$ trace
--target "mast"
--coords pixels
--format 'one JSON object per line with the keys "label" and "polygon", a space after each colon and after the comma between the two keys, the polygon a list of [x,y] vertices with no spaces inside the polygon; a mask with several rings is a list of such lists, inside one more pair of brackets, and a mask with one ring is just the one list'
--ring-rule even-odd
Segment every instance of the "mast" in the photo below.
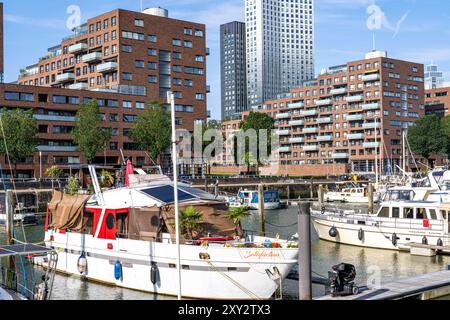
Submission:
{"label": "mast", "polygon": [[402,129],[402,140],[403,138],[402,144],[403,148],[402,153],[403,160],[402,163],[403,177],[407,176],[406,175],[406,140],[405,131],[406,130]]}
{"label": "mast", "polygon": [[379,176],[378,163],[378,149],[379,151],[378,144],[378,137],[377,139],[378,131],[378,119],[379,118],[375,117],[375,185],[377,189],[378,187]]}
{"label": "mast", "polygon": [[167,92],[168,101],[171,105],[171,111],[172,133],[172,156],[173,174],[174,196],[175,223],[176,242],[177,250],[177,270],[178,296],[178,300],[181,300],[181,267],[180,250],[179,227],[179,218],[178,195],[178,175],[177,152],[176,125],[175,108],[175,100],[173,92]]}

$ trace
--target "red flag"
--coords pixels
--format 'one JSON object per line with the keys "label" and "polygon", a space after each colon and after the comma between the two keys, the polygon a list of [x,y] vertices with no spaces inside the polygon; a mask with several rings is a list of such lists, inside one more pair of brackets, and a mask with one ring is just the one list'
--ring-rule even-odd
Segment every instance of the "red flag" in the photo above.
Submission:
{"label": "red flag", "polygon": [[429,222],[429,220],[428,219],[424,219],[423,222],[423,227],[425,228],[429,228],[430,227]]}
{"label": "red flag", "polygon": [[134,170],[132,164],[130,160],[127,160],[126,172],[125,179],[125,186],[128,187],[130,186],[129,175],[133,175],[134,174]]}

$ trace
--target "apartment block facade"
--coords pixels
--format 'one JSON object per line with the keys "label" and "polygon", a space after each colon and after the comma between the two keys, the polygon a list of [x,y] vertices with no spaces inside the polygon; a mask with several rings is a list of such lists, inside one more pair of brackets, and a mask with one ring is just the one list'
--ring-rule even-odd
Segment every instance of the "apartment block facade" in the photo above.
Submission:
{"label": "apartment block facade", "polygon": [[221,40],[221,113],[222,119],[226,119],[246,111],[247,107],[246,56],[246,40],[245,23],[235,21],[220,26]]}
{"label": "apartment block facade", "polygon": [[246,27],[247,39],[247,98],[249,107],[260,104],[267,100],[274,99],[280,94],[287,93],[293,88],[299,87],[304,80],[314,79],[314,0],[245,0]]}
{"label": "apartment block facade", "polygon": [[23,69],[16,83],[25,85],[109,92],[140,96],[147,102],[152,100],[167,101],[167,91],[174,91],[179,116],[177,122],[188,130],[193,130],[195,121],[205,121],[207,117],[206,104],[207,87],[206,82],[206,46],[204,25],[169,18],[166,10],[159,9],[149,9],[141,13],[119,9],[88,20],[87,23],[75,29],[73,35],[63,40],[60,45],[50,48],[47,54],[38,63]]}
{"label": "apartment block facade", "polygon": [[292,89],[290,93],[278,99],[270,100],[259,106],[255,107],[253,111],[266,113],[274,118],[281,145],[278,151],[280,172],[293,175],[319,175],[353,173],[375,173],[375,163],[379,164],[379,172],[387,172],[397,171],[396,165],[401,165],[403,141],[403,132],[413,125],[416,120],[424,115],[424,68],[422,64],[388,58],[386,52],[371,52],[362,60],[350,62],[344,65],[330,68],[315,80],[307,82],[300,88]]}
{"label": "apartment block facade", "polygon": [[443,87],[431,89],[425,91],[425,107],[426,115],[436,115],[440,117],[444,117],[450,115],[450,88],[448,85],[447,87]]}

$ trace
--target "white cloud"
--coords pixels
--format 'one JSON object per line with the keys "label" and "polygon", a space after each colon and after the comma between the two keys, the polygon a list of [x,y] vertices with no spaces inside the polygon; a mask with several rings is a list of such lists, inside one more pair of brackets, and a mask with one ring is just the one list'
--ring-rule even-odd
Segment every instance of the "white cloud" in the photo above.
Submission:
{"label": "white cloud", "polygon": [[21,16],[17,15],[5,14],[3,19],[7,22],[24,25],[30,25],[35,27],[44,28],[52,28],[59,29],[63,26],[65,25],[65,20],[53,19],[38,19]]}

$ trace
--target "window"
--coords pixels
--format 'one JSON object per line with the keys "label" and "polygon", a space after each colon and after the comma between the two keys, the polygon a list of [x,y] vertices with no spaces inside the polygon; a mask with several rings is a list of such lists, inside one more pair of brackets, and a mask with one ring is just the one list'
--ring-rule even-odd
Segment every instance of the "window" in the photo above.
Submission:
{"label": "window", "polygon": [[124,80],[131,81],[132,79],[132,73],[124,72],[122,72],[122,80]]}
{"label": "window", "polygon": [[136,60],[135,63],[135,67],[138,68],[144,68],[145,66],[145,62],[142,60]]}
{"label": "window", "polygon": [[426,209],[422,208],[418,208],[416,214],[416,219],[420,219],[421,220],[425,219],[426,215]]}
{"label": "window", "polygon": [[96,44],[99,45],[101,45],[102,41],[102,37],[100,36],[101,35],[97,36],[96,40]]}
{"label": "window", "polygon": [[136,40],[143,41],[145,36],[144,35],[144,34],[132,32],[124,31],[122,31],[122,36],[123,38]]}
{"label": "window", "polygon": [[193,80],[187,79],[184,81],[184,85],[187,87],[192,87],[193,85]]}
{"label": "window", "polygon": [[182,44],[180,39],[173,39],[172,41],[172,45],[177,46],[181,46]]}
{"label": "window", "polygon": [[109,118],[110,120],[110,122],[117,122],[118,120],[118,115],[116,114],[110,114]]}
{"label": "window", "polygon": [[406,208],[405,207],[404,212],[403,218],[406,219],[413,219],[414,217],[414,209],[412,208]]}
{"label": "window", "polygon": [[201,101],[205,100],[205,95],[201,93],[197,93],[196,96],[196,100],[200,100]]}
{"label": "window", "polygon": [[128,115],[124,114],[123,117],[123,122],[134,122],[136,120],[137,116],[133,115]]}
{"label": "window", "polygon": [[104,36],[104,43],[110,42],[109,41],[109,33],[105,33]]}
{"label": "window", "polygon": [[106,106],[108,107],[112,107],[117,108],[118,106],[118,100],[115,100],[109,99],[107,100],[106,101]]}
{"label": "window", "polygon": [[177,78],[174,78],[173,80],[173,84],[176,85],[182,85],[182,80]]}
{"label": "window", "polygon": [[430,220],[437,220],[437,216],[436,211],[435,209],[429,209],[430,216],[429,217]]}
{"label": "window", "polygon": [[25,101],[30,101],[30,102],[34,101],[34,98],[32,93],[28,93],[10,92],[5,92],[5,100]]}
{"label": "window", "polygon": [[180,99],[184,98],[183,97],[181,92],[176,92],[178,91],[174,92],[173,93],[175,98]]}
{"label": "window", "polygon": [[140,27],[144,27],[144,21],[139,19],[135,19],[135,26]]}
{"label": "window", "polygon": [[151,83],[157,83],[157,77],[155,76],[148,76],[148,82]]}
{"label": "window", "polygon": [[157,68],[157,63],[155,62],[148,62],[148,69],[152,70],[156,70]]}
{"label": "window", "polygon": [[178,65],[174,65],[173,67],[173,71],[176,72],[182,72],[182,67]]}
{"label": "window", "polygon": [[116,17],[112,17],[111,20],[111,24],[112,26],[116,26],[117,22],[117,18]]}
{"label": "window", "polygon": [[145,107],[145,103],[143,102],[136,102],[136,108],[139,109],[144,109]]}
{"label": "window", "polygon": [[389,218],[389,207],[383,207],[380,211],[378,217],[383,218]]}
{"label": "window", "polygon": [[197,62],[204,62],[204,57],[201,55],[196,55],[195,60]]}
{"label": "window", "polygon": [[103,23],[103,28],[106,29],[108,28],[109,24],[109,20],[107,19],[105,19]]}
{"label": "window", "polygon": [[111,49],[112,54],[116,54],[117,52],[117,45],[113,45],[112,44]]}
{"label": "window", "polygon": [[195,36],[199,37],[203,37],[204,34],[202,30],[196,30],[195,32]]}
{"label": "window", "polygon": [[204,71],[203,68],[187,67],[185,67],[185,73],[190,74],[203,75]]}
{"label": "window", "polygon": [[101,25],[102,25],[101,21],[98,21],[96,24],[96,31],[100,31],[101,29]]}
{"label": "window", "polygon": [[190,28],[184,28],[184,34],[187,35],[193,35],[193,30]]}
{"label": "window", "polygon": [[131,53],[132,51],[132,46],[128,45],[122,45],[122,51],[127,53]]}
{"label": "window", "polygon": [[132,103],[133,102],[124,100],[122,103],[122,107],[125,108],[132,108]]}
{"label": "window", "polygon": [[182,54],[179,52],[173,52],[172,57],[173,55],[173,58],[177,60],[181,60],[182,58]]}
{"label": "window", "polygon": [[112,40],[116,40],[117,36],[117,34],[116,30],[113,30],[111,33],[111,38]]}
{"label": "window", "polygon": [[149,48],[148,51],[148,55],[151,56],[157,56],[157,50],[155,49]]}
{"label": "window", "polygon": [[91,24],[89,27],[89,33],[93,33],[94,31],[94,24]]}
{"label": "window", "polygon": [[148,38],[148,42],[155,43],[157,42],[157,37],[154,35],[148,35],[147,40]]}
{"label": "window", "polygon": [[398,207],[394,207],[393,209],[392,207],[392,218],[400,218],[400,209]]}
{"label": "window", "polygon": [[184,47],[191,48],[193,48],[193,42],[191,41],[186,41],[188,40],[184,41]]}

